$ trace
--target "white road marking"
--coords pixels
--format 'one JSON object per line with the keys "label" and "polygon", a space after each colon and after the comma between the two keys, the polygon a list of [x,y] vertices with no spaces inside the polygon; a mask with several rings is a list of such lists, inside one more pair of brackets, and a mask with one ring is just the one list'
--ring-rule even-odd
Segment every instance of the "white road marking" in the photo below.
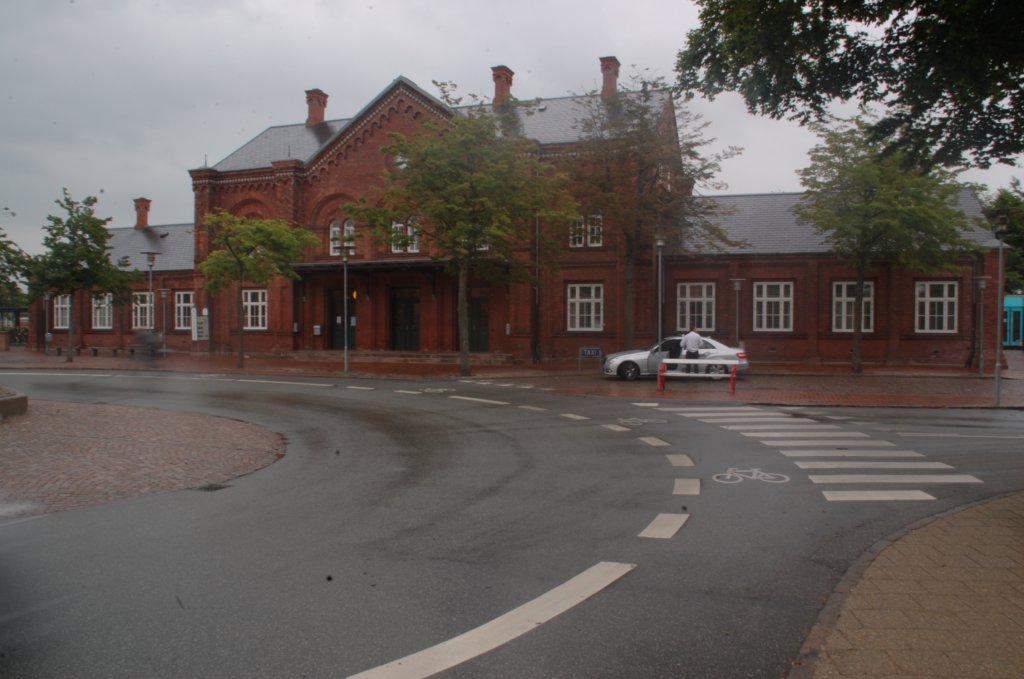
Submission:
{"label": "white road marking", "polygon": [[638,440],[650,446],[655,447],[662,447],[669,446],[669,443],[657,437],[638,437]]}
{"label": "white road marking", "polygon": [[362,390],[371,391],[376,389],[373,387],[348,385],[350,386],[346,386],[347,389],[356,390]]}
{"label": "white road marking", "polygon": [[329,388],[335,386],[332,384],[305,382],[291,381],[267,380],[249,379],[234,379],[230,381],[235,381],[241,383],[266,384],[271,385],[302,386],[308,387]]}
{"label": "white road marking", "polygon": [[519,408],[521,409],[541,412],[548,411],[548,409],[543,407],[528,405],[520,405]]}
{"label": "white road marking", "polygon": [[[762,441],[766,445],[780,447],[795,446],[793,447],[806,446],[838,446],[843,444],[844,441],[815,439],[817,440],[806,440]],[[881,441],[857,439],[853,441],[848,441],[852,445],[871,447],[885,447],[894,446],[894,444],[887,441]]]}
{"label": "white road marking", "polygon": [[642,538],[663,539],[670,539],[680,530],[689,518],[690,514],[660,514],[637,536]]}
{"label": "white road marking", "polygon": [[700,478],[694,479],[675,479],[673,495],[700,495]]}
{"label": "white road marking", "polygon": [[831,483],[844,484],[897,483],[909,485],[914,484],[947,483],[984,483],[979,479],[970,475],[943,474],[927,475],[921,474],[917,475],[911,474],[836,474],[834,475],[809,475],[810,482],[817,484],[826,484]]}
{"label": "white road marking", "polygon": [[1024,438],[1024,434],[1016,435],[986,435],[953,433],[934,433],[912,432],[897,432],[897,436],[908,437],[939,438],[967,438],[990,439],[1020,439]]}
{"label": "white road marking", "polygon": [[584,416],[571,413],[561,413],[560,417],[572,420],[580,421],[587,420],[591,419],[591,418]]}
{"label": "white road marking", "polygon": [[710,417],[682,414],[683,416],[697,419],[702,422],[712,424],[755,423],[797,422],[802,423],[814,422],[814,420],[794,418],[783,414],[769,416],[745,417]]}
{"label": "white road marking", "polygon": [[683,454],[670,454],[666,456],[673,467],[691,467],[695,465],[689,455]]}
{"label": "white road marking", "polygon": [[387,664],[350,676],[349,679],[422,679],[447,670],[492,650],[521,636],[585,601],[629,573],[637,565],[611,562],[601,562],[566,582],[531,601],[497,618],[459,636]]}
{"label": "white road marking", "polygon": [[691,406],[687,407],[662,407],[658,409],[663,411],[683,413],[685,412],[702,413],[706,414],[712,412],[730,413],[747,412],[764,412],[761,408],[754,407],[734,406],[708,406],[704,407],[698,406]]}
{"label": "white road marking", "polygon": [[627,432],[632,430],[630,428],[615,424],[603,424],[602,427],[609,430],[617,432]]}
{"label": "white road marking", "polygon": [[823,491],[823,496],[829,501],[908,501],[935,500],[935,497],[925,492],[916,490],[907,491]]}
{"label": "white road marking", "polygon": [[640,402],[635,402],[631,405],[638,407],[648,407],[655,408],[659,406],[659,403],[653,402],[654,403]]}
{"label": "white road marking", "polygon": [[507,402],[473,397],[452,395],[447,398],[484,404],[495,405],[511,405]]}
{"label": "white road marking", "polygon": [[783,423],[759,424],[733,424],[723,425],[723,430],[742,431],[748,430],[750,431],[782,429],[787,430],[837,430],[841,428],[838,425],[822,424],[812,422],[804,423],[799,423],[787,422]]}
{"label": "white road marking", "polygon": [[422,392],[413,390],[394,390],[394,393],[402,394],[417,395],[422,395]]}
{"label": "white road marking", "polygon": [[803,437],[846,438],[868,438],[868,434],[858,432],[836,431],[792,431],[770,432],[745,432],[741,435],[754,438],[775,438],[790,437],[799,438]]}
{"label": "white road marking", "polygon": [[888,461],[796,461],[795,465],[802,469],[954,469],[951,465],[939,462],[910,462],[902,461],[898,462]]}
{"label": "white road marking", "polygon": [[870,450],[858,449],[840,450],[834,449],[832,450],[780,450],[781,454],[787,457],[863,457],[885,458],[906,457],[925,457],[916,451],[902,450]]}

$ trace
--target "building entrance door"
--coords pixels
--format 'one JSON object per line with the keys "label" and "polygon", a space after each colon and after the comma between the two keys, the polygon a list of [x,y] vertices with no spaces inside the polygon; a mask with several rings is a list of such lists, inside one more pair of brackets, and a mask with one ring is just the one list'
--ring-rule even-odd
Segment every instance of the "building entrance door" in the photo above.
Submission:
{"label": "building entrance door", "polygon": [[419,306],[419,291],[415,288],[396,288],[391,290],[390,298],[391,348],[396,351],[418,351],[420,347]]}
{"label": "building entrance door", "polygon": [[332,290],[331,295],[330,321],[331,333],[331,350],[343,350],[345,346],[345,332],[347,331],[348,341],[347,346],[350,350],[355,348],[356,322],[356,300],[354,290],[349,290],[348,313],[348,319],[344,318],[345,311],[344,296],[344,290]]}
{"label": "building entrance door", "polygon": [[474,352],[487,352],[489,348],[489,303],[487,297],[470,297],[469,302],[469,351]]}

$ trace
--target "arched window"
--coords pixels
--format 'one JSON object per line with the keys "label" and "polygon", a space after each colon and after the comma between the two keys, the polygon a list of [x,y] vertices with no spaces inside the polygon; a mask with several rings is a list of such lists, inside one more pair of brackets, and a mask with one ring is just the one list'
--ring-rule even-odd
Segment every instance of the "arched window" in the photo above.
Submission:
{"label": "arched window", "polygon": [[342,228],[340,224],[337,220],[331,220],[329,227],[329,252],[330,256],[341,256],[342,252]]}

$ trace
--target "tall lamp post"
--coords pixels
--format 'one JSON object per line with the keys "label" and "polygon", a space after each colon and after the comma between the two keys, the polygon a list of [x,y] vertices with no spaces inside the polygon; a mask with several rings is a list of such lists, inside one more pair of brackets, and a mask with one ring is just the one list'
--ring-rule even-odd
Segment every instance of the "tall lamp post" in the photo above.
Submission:
{"label": "tall lamp post", "polygon": [[997,216],[993,227],[993,233],[999,245],[998,254],[998,266],[997,295],[995,357],[995,407],[1000,407],[1001,393],[1001,374],[1002,346],[1004,337],[1003,326],[1004,304],[1003,300],[1004,292],[1004,257],[1003,253],[1004,247],[1003,239],[1007,234],[1008,216],[1004,213]]}
{"label": "tall lamp post", "polygon": [[150,346],[146,348],[151,354],[151,359],[155,357],[155,340],[152,336],[152,332],[155,328],[154,316],[153,283],[153,271],[157,255],[162,253],[155,251],[144,251],[140,253],[146,256],[148,268],[148,302],[147,319],[150,325],[150,335],[149,342]]}
{"label": "tall lamp post", "polygon": [[984,376],[984,296],[987,285],[986,277],[977,277],[977,288],[979,292],[979,313],[978,334],[979,358],[978,362],[979,368],[979,376]]}
{"label": "tall lamp post", "polygon": [[343,367],[344,375],[348,377],[349,369],[349,314],[348,310],[349,306],[348,277],[348,261],[354,247],[352,242],[347,235],[343,243],[342,251],[343,265],[343,320],[342,324],[343,340]]}
{"label": "tall lamp post", "polygon": [[162,307],[162,332],[160,333],[162,344],[161,352],[165,357],[167,352],[166,343],[167,315],[167,297],[169,292],[167,288],[160,288]]}
{"label": "tall lamp post", "polygon": [[733,284],[734,293],[735,297],[734,306],[735,337],[736,347],[740,349],[740,296],[742,284],[746,279],[740,278],[736,278],[734,279],[730,279]]}
{"label": "tall lamp post", "polygon": [[657,313],[656,324],[657,330],[656,343],[660,346],[663,335],[664,290],[663,253],[665,242],[664,237],[659,234],[655,240],[657,259]]}

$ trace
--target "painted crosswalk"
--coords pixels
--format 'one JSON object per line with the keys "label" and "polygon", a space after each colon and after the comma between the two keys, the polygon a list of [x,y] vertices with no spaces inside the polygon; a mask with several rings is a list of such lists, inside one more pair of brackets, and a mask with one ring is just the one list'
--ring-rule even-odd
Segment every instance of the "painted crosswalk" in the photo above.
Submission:
{"label": "painted crosswalk", "polygon": [[[859,425],[846,417],[796,409],[725,407],[658,408],[685,418],[716,426],[759,442],[791,460],[797,468],[808,471],[808,482],[828,489],[821,493],[828,502],[895,502],[936,500],[935,496],[920,487],[956,484],[980,484],[982,480],[972,475],[954,473],[955,469],[949,464],[924,460],[920,452],[899,447],[894,443],[848,427]],[[834,491],[833,486],[862,487]]]}

